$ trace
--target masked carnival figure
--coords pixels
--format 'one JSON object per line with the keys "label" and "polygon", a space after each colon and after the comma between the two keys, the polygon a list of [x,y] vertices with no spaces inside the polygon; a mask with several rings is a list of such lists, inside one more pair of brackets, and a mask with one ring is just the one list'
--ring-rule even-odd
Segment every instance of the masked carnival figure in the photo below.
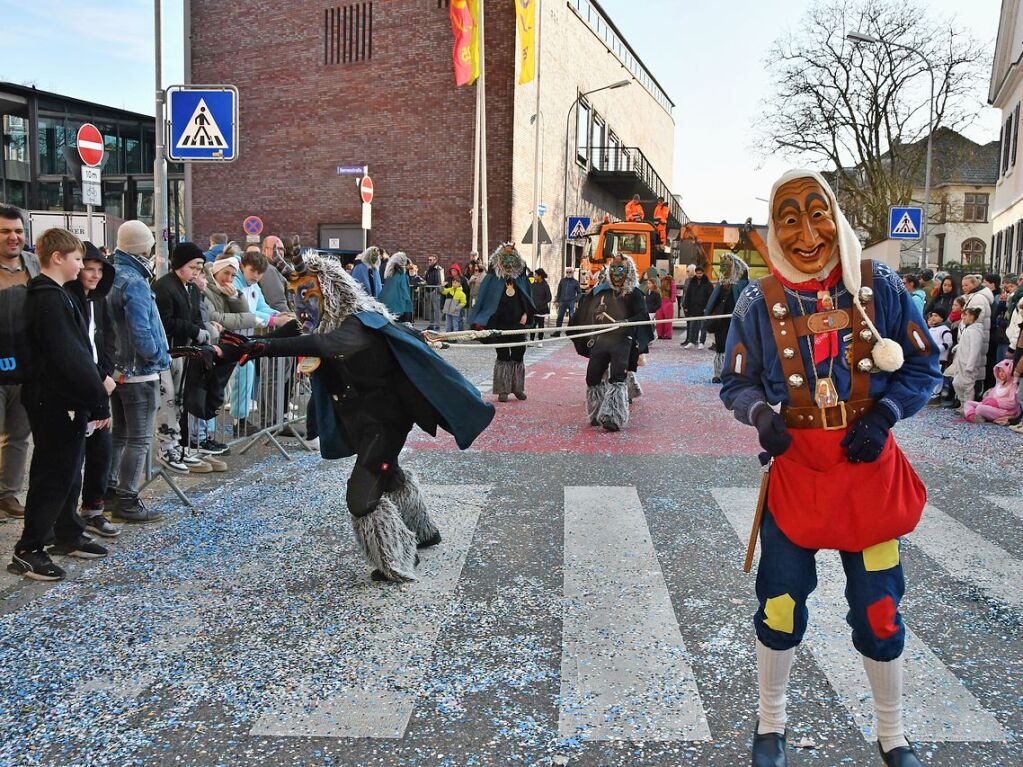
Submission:
{"label": "masked carnival figure", "polygon": [[[532,327],[535,309],[531,294],[531,286],[525,273],[526,263],[512,243],[505,243],[498,247],[491,256],[488,271],[480,285],[476,301],[469,316],[470,327],[477,329],[493,329],[508,330]],[[509,348],[497,348],[493,379],[493,391],[501,402],[507,402],[511,393],[519,400],[526,400],[525,385],[524,346]],[[513,336],[511,342],[524,341],[526,336]]]}
{"label": "masked carnival figure", "polygon": [[[577,352],[589,359],[586,375],[586,395],[587,415],[590,425],[601,425],[606,431],[617,432],[627,425],[632,394],[627,380],[631,365],[638,358],[640,334],[653,335],[649,327],[627,327],[587,337],[572,338]],[[622,322],[640,322],[648,319],[645,295],[639,287],[637,270],[630,256],[618,255],[609,261],[591,292],[583,298],[570,326],[610,324]]]}
{"label": "masked carnival figure", "polygon": [[739,421],[757,428],[760,445],[773,459],[759,533],[761,552],[756,581],[759,608],[754,618],[759,682],[759,718],[753,742],[753,767],[785,766],[786,691],[795,648],[802,640],[808,621],[807,599],[816,586],[815,555],[818,549],[838,549],[844,568],[852,644],[861,656],[875,704],[876,733],[883,763],[889,767],[918,767],[921,763],[904,733],[902,713],[904,626],[899,606],[905,589],[899,538],[916,528],[926,500],[925,488],[889,432],[898,420],[912,416],[925,404],[939,379],[937,352],[922,317],[899,277],[884,264],[861,259],[861,246],[827,182],[816,172],[795,169],[780,177],[771,193],[768,245],[771,274],[749,285],[737,302],[728,336],[721,398]]}
{"label": "masked carnival figure", "polygon": [[395,252],[388,260],[385,269],[384,285],[378,297],[397,318],[399,322],[412,322],[414,310],[410,282],[408,275],[409,258],[403,251]]}
{"label": "masked carnival figure", "polygon": [[[721,256],[718,284],[714,288],[708,301],[705,312],[708,316],[732,314],[741,294],[749,283],[749,267],[737,254],[726,253]],[[724,364],[726,341],[731,322],[729,318],[708,321],[708,331],[714,334],[714,354],[712,383],[721,383],[721,376]]]}
{"label": "masked carnival figure", "polygon": [[357,258],[351,274],[354,279],[359,283],[370,297],[379,298],[382,288],[380,271],[381,257],[381,249],[375,246],[370,246],[360,254]]}
{"label": "masked carnival figure", "polygon": [[248,338],[225,331],[219,339],[225,358],[258,357],[318,357],[319,365],[311,375],[315,416],[321,456],[330,459],[357,456],[347,484],[346,499],[357,541],[373,567],[373,580],[415,581],[416,550],[438,544],[442,537],[427,510],[414,474],[399,465],[399,455],[414,425],[435,436],[439,427],[452,434],[460,448],[466,450],[491,421],[495,411],[457,371],[430,349],[415,331],[394,322],[386,307],[366,294],[336,259],[308,253],[292,267],[279,258],[277,266],[286,276],[301,332],[293,322],[290,337]]}

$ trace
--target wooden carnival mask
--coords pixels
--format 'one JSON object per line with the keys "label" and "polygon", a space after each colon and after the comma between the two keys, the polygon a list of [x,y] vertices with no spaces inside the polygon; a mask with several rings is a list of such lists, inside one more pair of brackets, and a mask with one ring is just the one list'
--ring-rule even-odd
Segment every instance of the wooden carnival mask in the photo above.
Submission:
{"label": "wooden carnival mask", "polygon": [[832,207],[826,192],[816,180],[810,177],[792,179],[778,187],[772,203],[772,214],[775,234],[787,262],[800,273],[812,275],[819,273],[837,254],[837,228]]}

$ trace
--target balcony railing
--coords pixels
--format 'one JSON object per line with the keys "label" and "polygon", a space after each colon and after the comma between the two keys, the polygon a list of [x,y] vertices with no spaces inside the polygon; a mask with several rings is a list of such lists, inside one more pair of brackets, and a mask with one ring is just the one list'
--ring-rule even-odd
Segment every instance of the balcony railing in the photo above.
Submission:
{"label": "balcony railing", "polygon": [[590,160],[589,171],[592,179],[606,188],[624,201],[630,199],[633,194],[639,194],[641,199],[652,200],[662,196],[669,206],[669,228],[678,228],[687,225],[690,220],[675,197],[639,148],[612,144],[607,146],[591,147],[589,153]]}

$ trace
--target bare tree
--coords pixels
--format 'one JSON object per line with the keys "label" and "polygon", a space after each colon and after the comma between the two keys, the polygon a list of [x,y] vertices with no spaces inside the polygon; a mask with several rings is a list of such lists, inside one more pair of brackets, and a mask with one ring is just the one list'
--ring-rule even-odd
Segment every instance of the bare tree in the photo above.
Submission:
{"label": "bare tree", "polygon": [[[915,3],[887,0],[819,0],[810,7],[798,29],[789,31],[773,45],[765,62],[774,79],[774,90],[762,102],[758,144],[763,154],[778,154],[831,172],[844,207],[871,244],[887,237],[889,206],[911,202],[913,188],[923,176],[923,144],[928,128],[929,76],[921,57],[894,44],[919,49],[933,65],[935,78],[934,125],[959,130],[971,124],[982,107],[979,95],[989,66],[986,52],[968,33],[947,20],[935,19],[931,10]],[[883,41],[878,45],[857,45],[846,39],[847,32],[859,31]]]}

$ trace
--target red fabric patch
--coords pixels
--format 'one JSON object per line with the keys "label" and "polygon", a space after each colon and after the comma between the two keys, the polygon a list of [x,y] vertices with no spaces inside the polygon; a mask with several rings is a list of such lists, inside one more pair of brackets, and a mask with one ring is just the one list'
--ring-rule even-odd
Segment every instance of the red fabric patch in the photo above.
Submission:
{"label": "red fabric patch", "polygon": [[898,633],[898,628],[895,623],[897,610],[892,596],[886,596],[876,601],[867,607],[867,615],[868,621],[875,635],[880,639],[887,639]]}

